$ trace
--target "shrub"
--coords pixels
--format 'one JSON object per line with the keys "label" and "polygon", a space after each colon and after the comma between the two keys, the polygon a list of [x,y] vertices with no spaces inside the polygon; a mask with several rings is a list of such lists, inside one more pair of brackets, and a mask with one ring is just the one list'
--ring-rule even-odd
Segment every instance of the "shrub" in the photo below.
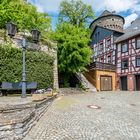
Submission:
{"label": "shrub", "polygon": [[[40,52],[28,50],[27,52],[26,50],[26,80],[30,82],[35,81],[38,83],[38,88],[42,88],[53,87],[53,58],[49,55],[44,52]],[[9,46],[8,45],[4,46],[1,45],[0,48],[0,81],[15,82],[20,82],[22,79],[22,51],[21,49],[17,49]]]}

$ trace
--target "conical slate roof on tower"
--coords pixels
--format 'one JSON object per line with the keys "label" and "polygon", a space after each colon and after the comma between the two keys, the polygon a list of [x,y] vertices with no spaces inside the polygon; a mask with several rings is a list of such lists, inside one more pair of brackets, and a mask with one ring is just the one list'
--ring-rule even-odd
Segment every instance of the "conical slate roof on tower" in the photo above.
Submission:
{"label": "conical slate roof on tower", "polygon": [[108,15],[113,14],[107,10],[105,10],[99,17],[107,16]]}
{"label": "conical slate roof on tower", "polygon": [[101,15],[90,24],[90,28],[94,31],[95,27],[98,26],[99,26],[109,29],[120,32],[123,32],[123,26],[125,22],[124,18],[121,16],[117,14],[113,11],[114,12],[111,12],[107,10],[105,10]]}

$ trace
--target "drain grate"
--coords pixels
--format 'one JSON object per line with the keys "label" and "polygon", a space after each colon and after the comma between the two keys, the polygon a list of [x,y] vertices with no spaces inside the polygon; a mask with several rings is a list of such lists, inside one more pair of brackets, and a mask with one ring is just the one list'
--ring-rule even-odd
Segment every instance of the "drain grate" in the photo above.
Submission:
{"label": "drain grate", "polygon": [[101,109],[101,107],[96,105],[89,105],[86,107],[93,109]]}
{"label": "drain grate", "polygon": [[132,106],[136,106],[136,104],[132,104],[134,103],[130,104]]}

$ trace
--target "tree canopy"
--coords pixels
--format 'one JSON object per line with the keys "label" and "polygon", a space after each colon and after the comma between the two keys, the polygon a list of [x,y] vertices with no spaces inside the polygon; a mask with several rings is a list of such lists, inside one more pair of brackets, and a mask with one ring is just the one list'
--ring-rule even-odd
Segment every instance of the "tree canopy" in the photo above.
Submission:
{"label": "tree canopy", "polygon": [[58,25],[56,31],[54,35],[55,40],[58,42],[58,54],[59,68],[60,72],[65,72],[66,74],[70,74],[75,73],[80,71],[84,71],[86,68],[84,67],[88,65],[90,61],[91,51],[89,47],[88,48],[89,39],[89,35],[87,31],[83,28],[78,27],[68,23],[62,23]]}
{"label": "tree canopy", "polygon": [[50,28],[50,18],[49,18],[47,13],[41,13],[37,11],[36,7],[30,4],[25,2],[22,0],[0,0],[0,29],[5,28],[5,25],[6,23],[11,21],[17,24],[19,30],[25,29],[30,30],[33,28],[36,28],[40,30],[41,32],[49,28]]}
{"label": "tree canopy", "polygon": [[76,25],[80,27],[84,26],[88,23],[86,22],[90,22],[90,20],[93,20],[94,16],[94,11],[92,10],[92,6],[90,5],[88,5],[84,3],[80,0],[73,0],[67,1],[69,0],[63,0],[60,5],[60,9],[59,18],[60,16],[59,20],[62,22],[66,22],[70,23],[74,25]]}
{"label": "tree canopy", "polygon": [[64,75],[64,83],[68,83],[68,80],[71,75],[76,73],[78,72],[82,72],[86,70],[86,66],[90,63],[90,60],[92,52],[89,46],[88,45],[90,41],[90,32],[86,27],[86,22],[94,18],[94,13],[91,6],[89,5],[84,4],[81,0],[73,0],[69,1],[67,0],[63,0],[60,5],[59,22],[58,22],[56,30],[52,36],[54,40],[58,42],[58,58],[59,72],[63,73]]}

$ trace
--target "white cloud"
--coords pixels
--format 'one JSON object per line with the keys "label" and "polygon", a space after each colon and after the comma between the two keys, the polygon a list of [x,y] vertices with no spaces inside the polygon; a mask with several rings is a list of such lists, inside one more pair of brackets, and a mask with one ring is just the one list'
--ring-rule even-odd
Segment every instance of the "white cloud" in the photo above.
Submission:
{"label": "white cloud", "polygon": [[[140,16],[140,0],[84,0],[82,1],[86,3],[87,4],[92,5],[93,8],[95,12],[99,12],[99,13],[106,9],[110,11],[116,11],[116,13],[122,12],[126,12],[127,13],[128,9],[130,13],[131,14],[126,17],[125,18],[126,22],[125,27],[126,27],[134,20],[138,17],[139,14]],[[58,13],[59,9],[59,6],[62,0],[28,0],[28,1],[33,3],[37,6],[38,10],[38,11],[43,12],[45,11],[51,13]],[[71,0],[67,0],[69,1]]]}
{"label": "white cloud", "polygon": [[130,14],[131,15],[126,16],[125,19],[125,24],[124,26],[125,28],[129,26],[133,20],[135,20],[140,14],[140,0],[94,0],[95,7],[93,4],[93,9],[94,9],[99,12],[100,12],[106,9],[110,11],[117,11],[115,12],[119,14],[119,12],[126,12],[126,15],[128,10],[129,10]]}
{"label": "white cloud", "polygon": [[43,12],[45,11],[43,6],[40,4],[35,4],[36,8],[37,6],[37,11],[40,12],[44,13]]}
{"label": "white cloud", "polygon": [[[29,0],[27,1],[32,2],[38,7],[36,8],[41,9],[39,8],[44,9],[48,12],[54,12],[54,13],[59,11],[59,6],[62,0]],[[83,2],[90,5],[94,5],[94,1],[92,0],[83,0]],[[67,0],[69,1],[71,0]],[[42,8],[41,7],[42,5]]]}
{"label": "white cloud", "polygon": [[44,12],[45,11],[44,6],[45,5],[43,5],[37,0],[28,0],[26,1],[32,3],[37,7],[37,11],[40,12]]}
{"label": "white cloud", "polygon": [[129,9],[133,10],[136,6],[140,6],[140,4],[138,4],[139,0],[94,0],[94,3],[93,8],[97,10],[97,11],[101,11],[105,9],[109,9],[108,10],[112,11],[116,10],[114,11],[119,12],[130,10]]}
{"label": "white cloud", "polygon": [[[120,12],[130,10],[134,12],[135,11],[140,12],[140,0],[83,0],[83,2],[88,3],[86,4],[92,5],[92,6],[94,10],[99,12],[104,10],[105,9],[112,11]],[[28,0],[30,3],[31,1],[38,7],[39,11],[45,10],[44,9],[48,12],[57,12],[59,11],[59,7],[60,3],[62,0]],[[67,0],[69,1],[71,0]]]}
{"label": "white cloud", "polygon": [[124,26],[125,28],[129,26],[133,20],[134,21],[137,17],[138,19],[138,15],[135,13],[134,13],[130,15],[125,18],[125,25]]}
{"label": "white cloud", "polygon": [[40,12],[40,9],[44,11],[45,10],[47,12],[55,12],[53,13],[58,12],[60,3],[62,0],[29,0],[29,2],[33,3],[36,7],[37,5],[37,7]]}
{"label": "white cloud", "polygon": [[135,12],[140,13],[140,3],[138,4],[137,4],[131,9]]}

